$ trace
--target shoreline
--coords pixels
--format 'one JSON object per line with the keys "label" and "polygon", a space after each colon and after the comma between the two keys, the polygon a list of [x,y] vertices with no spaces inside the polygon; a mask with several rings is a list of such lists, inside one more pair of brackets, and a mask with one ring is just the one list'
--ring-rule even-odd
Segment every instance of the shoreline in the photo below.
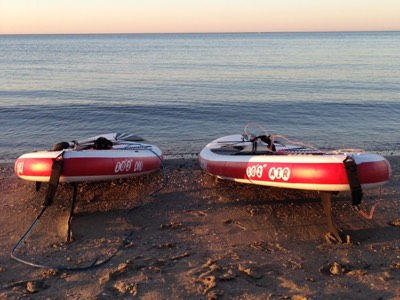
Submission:
{"label": "shoreline", "polygon": [[[170,153],[166,152],[168,153],[163,153],[164,160],[169,161],[167,160],[188,159],[193,159],[197,158],[200,152],[180,153]],[[374,153],[386,157],[384,158],[392,157],[396,157],[400,156],[400,150],[383,150],[375,151],[363,150],[363,152]],[[13,164],[15,160],[19,155],[18,155],[14,158],[0,159],[0,165],[4,165]],[[21,155],[24,153],[20,154]]]}
{"label": "shoreline", "polygon": [[339,298],[364,299],[370,298],[395,299],[400,295],[398,284],[400,277],[400,227],[388,225],[399,219],[400,156],[385,157],[391,162],[393,174],[389,183],[380,190],[365,191],[363,207],[368,210],[377,198],[382,197],[371,221],[361,218],[352,207],[349,193],[341,193],[333,200],[333,212],[336,223],[349,238],[349,243],[337,244],[328,242],[324,237],[327,227],[318,193],[247,185],[218,180],[200,170],[195,153],[188,157],[181,156],[165,159],[165,171],[130,179],[107,182],[84,183],[79,185],[79,193],[72,222],[73,243],[65,243],[66,228],[71,202],[72,189],[68,184],[60,184],[54,203],[44,214],[33,231],[16,252],[20,257],[54,266],[80,267],[88,265],[96,259],[104,260],[117,248],[124,245],[109,262],[99,267],[80,272],[51,270],[31,267],[10,258],[10,251],[36,218],[47,189],[35,190],[34,183],[21,180],[13,175],[13,164],[0,164],[1,209],[0,260],[0,297],[13,299],[22,297],[46,299],[109,299],[137,297],[141,299],[284,299],[335,299]]}

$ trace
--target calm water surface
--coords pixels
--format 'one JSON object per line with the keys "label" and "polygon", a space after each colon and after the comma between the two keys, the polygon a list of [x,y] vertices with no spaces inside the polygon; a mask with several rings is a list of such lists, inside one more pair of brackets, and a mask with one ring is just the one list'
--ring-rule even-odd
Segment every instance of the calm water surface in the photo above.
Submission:
{"label": "calm water surface", "polygon": [[56,142],[73,140],[116,131],[136,133],[161,147],[165,154],[198,153],[205,144],[222,135],[241,133],[247,122],[257,122],[272,132],[322,148],[361,148],[372,151],[400,152],[400,54],[400,32],[365,32],[361,33],[276,33],[242,34],[83,35],[0,35],[0,161],[11,161],[23,153],[50,148]]}

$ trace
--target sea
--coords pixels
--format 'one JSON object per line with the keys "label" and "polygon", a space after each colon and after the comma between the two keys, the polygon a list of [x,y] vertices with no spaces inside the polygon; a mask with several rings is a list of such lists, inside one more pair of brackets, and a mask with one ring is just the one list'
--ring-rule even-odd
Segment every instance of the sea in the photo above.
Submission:
{"label": "sea", "polygon": [[312,32],[308,33],[230,33],[198,34],[123,34],[47,35],[0,35],[0,162],[11,162],[24,153],[51,148],[54,143],[83,139],[107,133],[118,132],[133,133],[160,147],[166,156],[196,155],[208,143],[221,136],[242,133],[248,123],[251,130],[283,135],[290,139],[325,149],[355,148],[389,155],[400,154],[400,32]]}

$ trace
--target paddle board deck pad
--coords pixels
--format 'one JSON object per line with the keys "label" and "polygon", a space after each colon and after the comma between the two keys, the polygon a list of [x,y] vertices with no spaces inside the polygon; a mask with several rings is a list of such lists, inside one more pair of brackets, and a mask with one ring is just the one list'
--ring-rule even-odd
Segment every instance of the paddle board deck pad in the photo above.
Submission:
{"label": "paddle board deck pad", "polygon": [[62,142],[55,145],[52,150],[40,151],[23,154],[15,161],[14,170],[16,175],[20,178],[31,181],[42,182],[49,182],[54,161],[62,160],[63,162],[59,178],[59,182],[79,182],[90,181],[111,180],[141,175],[156,171],[162,167],[162,151],[156,146],[145,143],[143,139],[135,135],[123,133],[111,133],[97,136],[87,139],[79,141],[67,142]]}
{"label": "paddle board deck pad", "polygon": [[379,187],[388,182],[391,174],[391,168],[389,162],[383,157],[374,153],[342,151],[323,151],[299,145],[289,145],[276,142],[272,145],[267,141],[244,134],[237,134],[219,138],[206,145],[199,154],[199,164],[203,170],[219,178],[244,183],[276,187],[330,192],[353,191],[357,189],[371,189]]}

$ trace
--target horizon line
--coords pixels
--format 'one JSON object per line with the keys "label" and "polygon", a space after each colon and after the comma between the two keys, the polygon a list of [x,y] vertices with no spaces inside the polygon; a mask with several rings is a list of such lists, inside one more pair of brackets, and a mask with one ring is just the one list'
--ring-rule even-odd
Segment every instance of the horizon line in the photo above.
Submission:
{"label": "horizon line", "polygon": [[62,35],[150,35],[154,35],[185,34],[264,34],[287,33],[354,33],[393,32],[400,32],[400,29],[396,29],[394,30],[326,30],[304,31],[242,31],[236,31],[206,32],[135,32],[127,32],[103,33],[99,32],[89,33],[91,32],[76,33],[70,32],[72,33],[0,33],[0,35]]}

